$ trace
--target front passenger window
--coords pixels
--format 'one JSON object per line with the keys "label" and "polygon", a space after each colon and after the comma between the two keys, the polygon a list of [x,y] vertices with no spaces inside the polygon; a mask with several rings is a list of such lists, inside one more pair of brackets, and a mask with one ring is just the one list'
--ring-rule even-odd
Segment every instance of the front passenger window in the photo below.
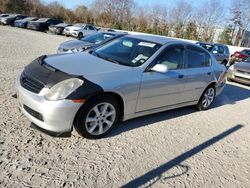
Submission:
{"label": "front passenger window", "polygon": [[179,47],[175,47],[168,49],[161,55],[157,61],[157,64],[162,64],[167,65],[168,69],[168,70],[172,70],[179,69],[183,67],[183,49]]}

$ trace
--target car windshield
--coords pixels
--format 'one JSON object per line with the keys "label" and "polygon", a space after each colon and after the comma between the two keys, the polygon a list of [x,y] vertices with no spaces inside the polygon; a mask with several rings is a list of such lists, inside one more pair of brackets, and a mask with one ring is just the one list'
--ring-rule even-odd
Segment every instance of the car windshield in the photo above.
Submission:
{"label": "car windshield", "polygon": [[106,33],[97,33],[99,34],[95,34],[87,36],[81,39],[83,41],[95,44],[98,44],[102,42],[115,36],[114,34]]}
{"label": "car windshield", "polygon": [[72,26],[79,27],[83,27],[85,25],[81,24],[76,24]]}
{"label": "car windshield", "polygon": [[125,37],[118,39],[111,42],[92,52],[92,55],[94,55],[100,58],[110,61],[114,63],[121,64],[127,66],[132,66],[134,67],[139,66],[145,63],[162,45],[156,43],[130,37]]}
{"label": "car windshield", "polygon": [[69,25],[65,23],[60,23],[55,26],[64,27],[68,26]]}
{"label": "car windshield", "polygon": [[244,62],[250,63],[250,57],[249,57],[245,59]]}
{"label": "car windshield", "polygon": [[32,17],[26,17],[28,18],[24,18],[23,21],[30,21],[36,18]]}
{"label": "car windshield", "polygon": [[47,18],[41,18],[36,21],[40,22],[45,22],[49,19]]}
{"label": "car windshield", "polygon": [[14,18],[18,15],[10,15],[8,16],[6,17],[8,18]]}
{"label": "car windshield", "polygon": [[214,46],[214,45],[202,43],[198,43],[198,45],[204,48],[210,52],[211,52]]}

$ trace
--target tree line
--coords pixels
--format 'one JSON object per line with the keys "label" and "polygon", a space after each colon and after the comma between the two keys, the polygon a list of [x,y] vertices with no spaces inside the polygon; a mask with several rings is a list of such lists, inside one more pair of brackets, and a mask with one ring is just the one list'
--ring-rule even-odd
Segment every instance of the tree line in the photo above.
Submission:
{"label": "tree line", "polygon": [[222,30],[218,38],[221,43],[232,44],[233,40],[237,40],[239,45],[246,31],[250,26],[250,0],[232,0],[229,11],[228,6],[217,0],[208,0],[200,2],[199,5],[194,5],[189,1],[181,0],[177,0],[174,5],[169,5],[157,4],[149,5],[145,4],[144,6],[136,4],[136,1],[132,0],[94,0],[90,6],[80,5],[73,10],[65,8],[65,7],[57,1],[45,5],[41,0],[0,0],[0,12],[19,13],[39,17],[51,17],[60,19],[70,23],[91,23],[103,27],[142,32],[163,35],[173,37],[212,42],[217,34],[218,29]]}

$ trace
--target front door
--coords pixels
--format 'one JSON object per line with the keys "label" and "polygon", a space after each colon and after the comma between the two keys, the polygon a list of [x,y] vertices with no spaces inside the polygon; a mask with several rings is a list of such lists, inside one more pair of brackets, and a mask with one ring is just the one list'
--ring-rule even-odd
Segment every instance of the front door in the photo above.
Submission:
{"label": "front door", "polygon": [[136,111],[136,112],[140,112],[152,109],[169,106],[181,103],[186,102],[185,96],[185,92],[187,77],[187,71],[184,67],[184,49],[182,45],[171,45],[166,48],[156,60],[153,64],[162,64],[167,65],[168,71],[165,73],[156,72],[152,71],[146,71],[143,73]]}

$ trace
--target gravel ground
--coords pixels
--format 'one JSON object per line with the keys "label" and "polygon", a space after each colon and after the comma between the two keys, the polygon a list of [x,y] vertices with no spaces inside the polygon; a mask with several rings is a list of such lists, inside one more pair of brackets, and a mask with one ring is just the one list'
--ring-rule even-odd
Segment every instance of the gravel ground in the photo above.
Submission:
{"label": "gravel ground", "polygon": [[0,26],[0,135],[0,187],[129,187],[250,187],[250,87],[234,83],[229,83],[222,94],[218,97],[210,110],[198,113],[193,107],[189,107],[156,114],[128,121],[116,127],[110,135],[103,139],[97,140],[88,140],[80,137],[75,131],[70,138],[53,138],[30,128],[30,122],[18,111],[16,99],[11,97],[15,92],[15,77],[27,64],[40,55],[54,53],[58,45],[69,38],[15,28]]}

